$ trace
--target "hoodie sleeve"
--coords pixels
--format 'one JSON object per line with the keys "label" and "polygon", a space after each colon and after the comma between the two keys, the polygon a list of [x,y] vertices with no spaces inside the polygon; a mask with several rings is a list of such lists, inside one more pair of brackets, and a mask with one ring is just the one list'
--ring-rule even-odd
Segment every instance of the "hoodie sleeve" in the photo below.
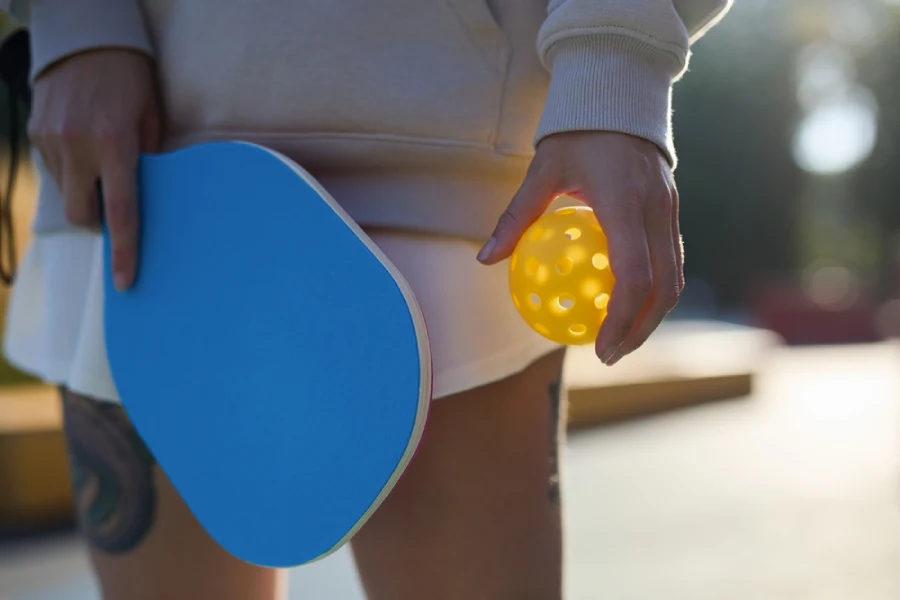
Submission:
{"label": "hoodie sleeve", "polygon": [[[111,48],[129,49],[153,56],[153,48],[139,0],[30,0],[21,18],[30,29],[32,53],[31,82],[53,64],[69,56],[92,49]],[[0,2],[16,4],[15,0],[0,0]]]}
{"label": "hoodie sleeve", "polygon": [[652,141],[664,151],[674,168],[676,160],[671,131],[671,87],[687,69],[690,53],[690,46],[723,16],[731,4],[731,0],[549,0],[547,17],[539,32],[537,44],[540,58],[551,74],[550,90],[535,138],[535,144],[548,135],[568,131],[598,130],[622,132]]}

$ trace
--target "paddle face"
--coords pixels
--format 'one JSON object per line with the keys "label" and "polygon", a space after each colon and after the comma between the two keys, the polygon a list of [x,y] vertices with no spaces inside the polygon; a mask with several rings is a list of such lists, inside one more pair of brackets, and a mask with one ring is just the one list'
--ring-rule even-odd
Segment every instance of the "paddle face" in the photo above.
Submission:
{"label": "paddle face", "polygon": [[205,529],[228,551],[247,562],[274,567],[297,565],[325,556],[347,541],[382,501],[411,458],[422,432],[431,390],[431,368],[423,320],[408,286],[385,258],[307,174],[285,158],[260,147],[238,142],[216,142],[141,159],[139,175],[142,231],[138,279],[132,289],[121,294],[113,289],[106,232],[105,333],[111,373],[125,408],[150,450]]}

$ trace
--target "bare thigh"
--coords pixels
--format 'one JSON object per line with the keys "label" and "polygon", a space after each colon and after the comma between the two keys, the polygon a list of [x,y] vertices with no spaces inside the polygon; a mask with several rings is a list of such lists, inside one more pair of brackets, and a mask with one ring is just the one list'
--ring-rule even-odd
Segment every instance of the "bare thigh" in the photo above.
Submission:
{"label": "bare thigh", "polygon": [[143,444],[120,406],[96,401],[63,390],[64,425],[67,438],[79,526],[89,548],[91,557],[105,600],[194,600],[212,598],[219,600],[279,600],[284,596],[285,573],[247,564],[229,555],[205,533]]}
{"label": "bare thigh", "polygon": [[370,600],[555,600],[562,596],[562,544],[558,468],[558,445],[561,428],[560,381],[563,352],[559,351],[537,361],[524,371],[505,380],[435,401],[419,451],[393,492],[354,539],[352,545],[360,574]]}

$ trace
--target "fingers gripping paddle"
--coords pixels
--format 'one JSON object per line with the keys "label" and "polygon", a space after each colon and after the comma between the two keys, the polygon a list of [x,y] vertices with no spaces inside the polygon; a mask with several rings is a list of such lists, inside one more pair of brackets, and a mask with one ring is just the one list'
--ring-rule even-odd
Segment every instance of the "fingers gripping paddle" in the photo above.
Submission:
{"label": "fingers gripping paddle", "polygon": [[161,466],[205,529],[228,551],[247,562],[274,567],[291,566],[322,558],[345,543],[378,507],[410,461],[421,436],[431,395],[431,363],[424,321],[410,289],[397,270],[308,173],[288,159],[262,147],[240,142],[213,142],[170,153],[142,157],[139,172],[141,227],[139,272],[133,288],[121,293],[114,290],[109,262],[109,234],[105,232],[105,339],[113,379],[127,412]]}

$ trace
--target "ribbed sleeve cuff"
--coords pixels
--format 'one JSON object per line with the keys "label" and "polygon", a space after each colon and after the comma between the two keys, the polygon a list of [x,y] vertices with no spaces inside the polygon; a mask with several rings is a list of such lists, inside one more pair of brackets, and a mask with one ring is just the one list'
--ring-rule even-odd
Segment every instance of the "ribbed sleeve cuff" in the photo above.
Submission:
{"label": "ribbed sleeve cuff", "polygon": [[129,49],[153,55],[153,48],[145,23],[139,0],[32,0],[29,14],[32,50],[32,63],[31,78],[32,82],[48,67],[66,57],[88,50],[104,48],[116,48]]}
{"label": "ribbed sleeve cuff", "polygon": [[571,37],[557,42],[550,48],[546,62],[551,71],[551,82],[545,106],[535,138],[535,145],[543,138],[554,133],[591,130],[620,132],[649,140],[662,149],[674,169],[676,161],[671,132],[671,87],[684,65],[673,55],[638,39],[622,35],[584,36]]}

